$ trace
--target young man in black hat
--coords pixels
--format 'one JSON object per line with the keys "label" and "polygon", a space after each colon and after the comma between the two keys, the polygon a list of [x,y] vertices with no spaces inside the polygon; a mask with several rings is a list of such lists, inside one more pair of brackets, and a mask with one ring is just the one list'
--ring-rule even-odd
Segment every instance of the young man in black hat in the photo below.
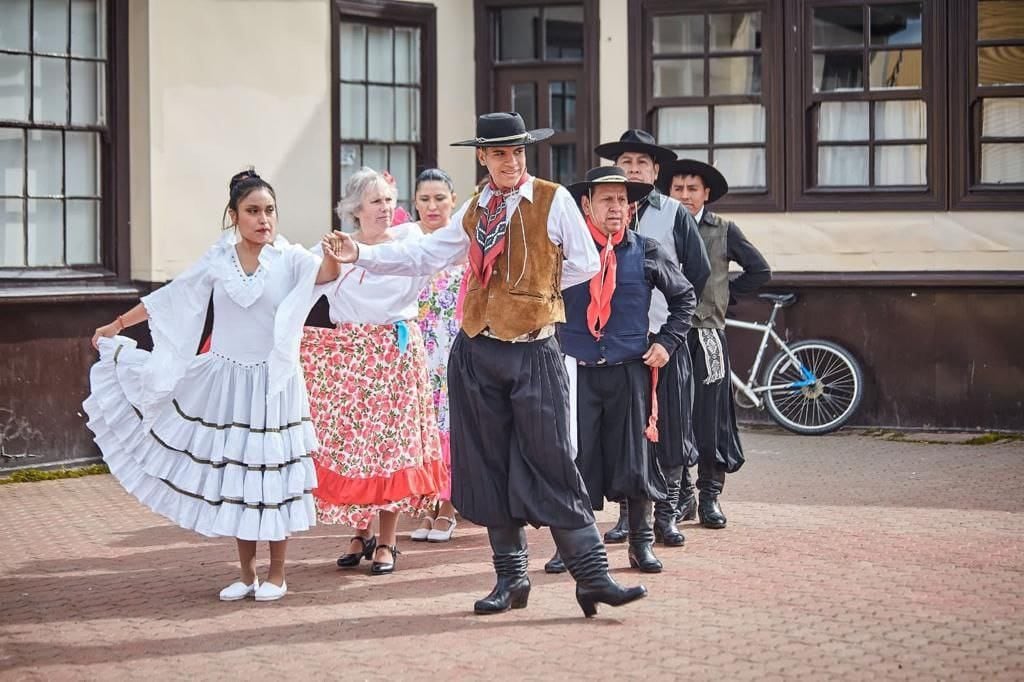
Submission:
{"label": "young man in black hat", "polygon": [[597,602],[620,606],[646,595],[644,586],[623,588],[609,576],[607,558],[583,481],[575,465],[568,427],[569,409],[568,383],[562,353],[554,336],[556,324],[565,321],[561,289],[590,280],[600,267],[596,249],[571,195],[562,187],[527,174],[525,147],[553,135],[552,129],[527,131],[518,113],[492,113],[478,117],[476,138],[453,144],[475,147],[479,163],[488,169],[489,182],[457,211],[449,225],[419,240],[360,247],[344,234],[341,258],[382,274],[429,275],[469,258],[469,281],[463,305],[462,330],[451,350],[448,375],[451,416],[452,501],[466,519],[487,527],[498,581],[489,595],[475,603],[475,613],[488,614],[526,606],[530,590],[525,525],[548,526],[576,584],[576,599],[587,617],[595,615]]}
{"label": "young man in black hat", "polygon": [[[620,167],[606,166],[589,170],[584,181],[568,187],[579,202],[591,235],[601,254],[601,270],[589,281],[564,290],[567,323],[560,326],[558,335],[563,351],[577,361],[576,395],[578,436],[577,464],[595,509],[602,509],[604,498],[628,504],[629,565],[645,572],[661,572],[662,564],[653,553],[654,532],[651,523],[652,500],[665,501],[666,485],[654,446],[659,440],[658,424],[659,407],[656,386],[659,372],[676,352],[686,352],[684,343],[696,302],[694,291],[665,247],[629,228],[633,204],[650,193],[650,184],[629,181]],[[660,293],[666,302],[667,320],[650,336],[648,314],[654,290]]]}
{"label": "young man in black hat", "polygon": [[[668,483],[668,499],[654,504],[656,540],[672,547],[682,546],[686,540],[676,525],[676,511],[682,477],[687,467],[696,463],[697,452],[694,446],[691,426],[692,372],[688,353],[673,354],[672,362],[661,375],[658,398],[661,402],[663,442],[659,443],[659,455]],[[711,271],[708,257],[692,216],[674,199],[653,188],[650,193],[638,202],[636,228],[641,235],[653,238],[666,247],[686,278],[692,283],[699,299]],[[632,129],[624,132],[617,142],[605,143],[595,148],[595,153],[623,168],[631,181],[654,184],[661,167],[676,160],[676,152],[656,144],[654,137],[646,130]],[[650,313],[650,332],[655,332],[665,322],[668,313],[664,296],[654,291]],[[627,510],[620,509],[619,523],[605,535],[606,542],[621,542],[626,534]]]}
{"label": "young man in black hat", "polygon": [[[694,383],[693,430],[699,454],[697,488],[699,492],[698,514],[701,524],[708,528],[725,528],[727,520],[717,499],[724,488],[725,474],[737,472],[744,460],[736,424],[734,398],[731,391],[729,359],[725,331],[726,309],[735,296],[754,292],[771,278],[770,268],[763,256],[747,239],[735,223],[712,213],[706,206],[728,193],[728,185],[723,175],[711,165],[692,159],[681,159],[662,166],[658,181],[659,188],[679,200],[695,218],[711,262],[711,275],[703,291],[687,341],[694,367]],[[684,474],[680,508],[694,499],[693,487],[687,470]],[[742,274],[729,282],[729,262],[737,262],[743,270]]]}

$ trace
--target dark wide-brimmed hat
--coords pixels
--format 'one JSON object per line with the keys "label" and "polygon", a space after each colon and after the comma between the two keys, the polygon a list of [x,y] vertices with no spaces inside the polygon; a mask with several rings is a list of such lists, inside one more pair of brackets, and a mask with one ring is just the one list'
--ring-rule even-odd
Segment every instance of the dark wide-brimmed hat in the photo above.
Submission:
{"label": "dark wide-brimmed hat", "polygon": [[679,159],[670,163],[661,166],[656,183],[657,189],[667,196],[670,192],[673,178],[680,175],[684,176],[695,175],[701,177],[705,185],[711,189],[706,203],[711,203],[728,193],[729,188],[726,179],[717,169],[706,163],[693,159]]}
{"label": "dark wide-brimmed hat", "polygon": [[611,184],[620,184],[626,187],[628,201],[632,203],[641,200],[651,192],[653,185],[629,180],[622,168],[615,166],[600,166],[592,169],[587,172],[583,181],[571,184],[567,188],[579,204],[581,197],[597,186]]}
{"label": "dark wide-brimmed hat", "polygon": [[541,141],[550,137],[554,134],[554,130],[550,128],[543,128],[528,131],[520,114],[516,112],[497,112],[484,114],[478,117],[476,125],[476,137],[472,139],[451,143],[451,146],[494,147],[502,147],[528,145]]}
{"label": "dark wide-brimmed hat", "polygon": [[618,142],[604,143],[594,148],[594,152],[601,157],[615,162],[625,152],[637,152],[650,155],[657,164],[663,165],[676,159],[677,155],[673,150],[657,145],[653,136],[649,132],[638,129],[630,129],[622,134]]}

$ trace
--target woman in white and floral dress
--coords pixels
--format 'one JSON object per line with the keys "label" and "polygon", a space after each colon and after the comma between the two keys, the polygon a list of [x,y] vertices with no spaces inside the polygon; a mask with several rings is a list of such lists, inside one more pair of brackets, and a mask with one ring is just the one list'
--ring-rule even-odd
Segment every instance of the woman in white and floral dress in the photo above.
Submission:
{"label": "woman in white and floral dress", "polygon": [[[287,592],[284,569],[288,535],[316,525],[311,490],[318,485],[310,454],[319,446],[310,418],[306,389],[299,366],[299,343],[315,284],[335,280],[341,267],[325,235],[322,259],[276,234],[277,208],[274,189],[251,169],[231,178],[226,214],[232,225],[196,264],[112,322],[97,329],[92,340],[101,357],[91,370],[91,393],[83,405],[106,463],[119,482],[145,505],[184,528],[206,535],[236,537],[241,579],[220,592],[226,602],[252,597],[261,602],[279,599]],[[116,334],[147,319],[154,343],[152,353],[137,349],[133,340]],[[254,574],[257,541],[270,541],[270,572],[261,585]],[[214,318],[210,353],[196,355],[212,293]]]}
{"label": "woman in white and floral dress", "polygon": [[[426,348],[428,369],[445,466],[450,472],[449,417],[447,378],[447,366],[451,346],[459,332],[459,319],[460,297],[466,264],[461,264],[440,272],[432,277],[428,286],[423,289],[419,298],[419,324]],[[426,235],[447,225],[455,206],[456,198],[453,181],[447,173],[432,167],[421,172],[416,181],[414,196],[419,226]],[[456,526],[455,511],[450,498],[450,483],[441,491],[439,504],[409,536],[415,541],[445,542],[450,540]]]}

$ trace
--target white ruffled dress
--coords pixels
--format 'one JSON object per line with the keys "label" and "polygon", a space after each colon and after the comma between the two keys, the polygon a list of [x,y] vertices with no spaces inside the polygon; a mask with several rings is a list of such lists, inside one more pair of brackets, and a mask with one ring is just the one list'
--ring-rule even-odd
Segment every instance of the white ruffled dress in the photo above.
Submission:
{"label": "white ruffled dress", "polygon": [[[121,336],[100,340],[100,359],[91,370],[91,393],[83,405],[105,462],[126,490],[155,512],[186,528],[207,536],[226,536],[255,541],[277,541],[316,525],[312,490],[318,482],[310,456],[319,446],[310,417],[306,388],[299,364],[299,345],[321,259],[298,245],[291,245],[282,237],[261,250],[257,271],[246,276],[238,260],[233,229],[204,255],[201,260],[169,284],[143,298],[154,343],[153,353],[138,349],[132,340]],[[196,356],[212,291],[215,311],[210,352]]]}

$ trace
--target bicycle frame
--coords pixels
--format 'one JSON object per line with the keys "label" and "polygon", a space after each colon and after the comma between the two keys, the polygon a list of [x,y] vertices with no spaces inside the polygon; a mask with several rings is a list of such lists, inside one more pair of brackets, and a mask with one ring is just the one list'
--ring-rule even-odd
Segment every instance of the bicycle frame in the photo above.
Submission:
{"label": "bicycle frame", "polygon": [[[744,394],[756,408],[761,409],[763,405],[763,401],[760,395],[770,390],[783,389],[798,389],[814,383],[816,379],[801,363],[774,329],[777,314],[782,306],[776,303],[773,307],[767,323],[758,323],[732,319],[726,319],[726,326],[745,330],[762,332],[762,337],[746,383],[742,382],[735,372],[730,370],[730,380],[733,387]],[[802,380],[779,386],[757,386],[756,380],[765,352],[770,338],[790,359],[800,369]]]}

